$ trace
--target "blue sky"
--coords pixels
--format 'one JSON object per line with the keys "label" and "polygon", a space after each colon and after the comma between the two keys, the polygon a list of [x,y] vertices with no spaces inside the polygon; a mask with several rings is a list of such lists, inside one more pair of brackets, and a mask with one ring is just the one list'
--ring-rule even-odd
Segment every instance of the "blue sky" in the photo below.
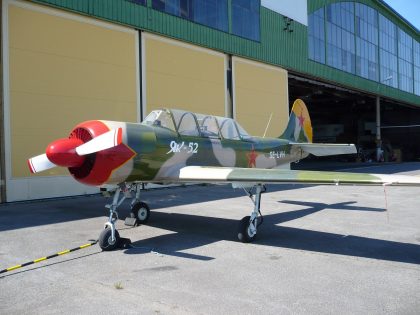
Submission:
{"label": "blue sky", "polygon": [[412,24],[419,30],[420,30],[420,0],[383,0],[402,16]]}

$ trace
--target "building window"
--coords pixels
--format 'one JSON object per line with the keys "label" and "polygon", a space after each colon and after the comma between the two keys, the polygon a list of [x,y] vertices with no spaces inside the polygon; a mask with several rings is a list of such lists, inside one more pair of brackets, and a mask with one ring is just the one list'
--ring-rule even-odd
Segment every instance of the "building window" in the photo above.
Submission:
{"label": "building window", "polygon": [[380,14],[379,15],[379,41],[380,75],[380,82],[383,84],[397,88],[398,88],[398,69],[397,46],[397,29],[394,23],[389,20]]}
{"label": "building window", "polygon": [[193,3],[194,18],[194,22],[195,22],[214,28],[227,32],[228,30],[228,9],[227,0],[195,0]]}
{"label": "building window", "polygon": [[378,68],[379,64],[378,59],[378,18],[377,11],[365,5],[359,3],[355,3],[355,24],[356,46],[356,74],[360,76],[371,80],[378,81],[379,77],[379,72]]}
{"label": "building window", "polygon": [[359,76],[420,96],[420,43],[418,42],[373,8],[358,2],[336,2],[328,5],[308,15],[308,55],[310,59]]}
{"label": "building window", "polygon": [[153,9],[159,10],[173,15],[192,20],[193,14],[192,4],[192,0],[153,0],[152,5]]}
{"label": "building window", "polygon": [[406,33],[400,29],[398,29],[398,49],[399,83],[399,88],[404,91],[413,93],[413,41],[411,37]]}
{"label": "building window", "polygon": [[414,41],[414,66],[414,92],[415,94],[420,96],[420,43],[416,41]]}
{"label": "building window", "polygon": [[130,0],[130,2],[132,2],[136,4],[143,5],[145,6],[146,4],[146,0]]}
{"label": "building window", "polygon": [[324,9],[322,8],[309,15],[308,23],[308,37],[309,59],[325,64],[325,30],[324,26],[325,22],[324,13]]}
{"label": "building window", "polygon": [[[229,28],[228,7],[228,0],[152,0],[152,8],[176,16],[223,31],[228,32]],[[232,8],[232,33],[245,38],[258,41],[260,40],[260,0],[231,0]],[[138,3],[145,3],[145,0],[143,0]],[[137,3],[137,0],[132,1]]]}
{"label": "building window", "polygon": [[232,33],[239,36],[250,39],[254,40],[259,41],[260,37],[260,0],[232,0]]}
{"label": "building window", "polygon": [[223,31],[228,31],[228,7],[227,0],[152,0],[152,8],[161,11],[201,24]]}
{"label": "building window", "polygon": [[341,2],[339,3],[334,3],[327,6],[327,17],[326,21],[327,33],[327,64],[335,68],[355,74],[355,61],[354,22],[354,2]]}

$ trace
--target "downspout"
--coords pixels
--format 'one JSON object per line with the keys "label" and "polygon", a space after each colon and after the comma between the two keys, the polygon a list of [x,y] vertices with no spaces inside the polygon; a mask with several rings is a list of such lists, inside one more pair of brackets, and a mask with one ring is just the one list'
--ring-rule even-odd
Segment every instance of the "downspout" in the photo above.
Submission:
{"label": "downspout", "polygon": [[1,129],[0,136],[0,203],[6,202],[6,192],[5,169],[5,146],[4,131],[3,133],[4,127],[4,107],[3,74],[3,54],[2,56],[4,42],[3,41],[2,24],[3,18],[2,5],[2,1],[0,0],[0,35],[1,45],[0,50],[1,48],[0,57],[0,131]]}

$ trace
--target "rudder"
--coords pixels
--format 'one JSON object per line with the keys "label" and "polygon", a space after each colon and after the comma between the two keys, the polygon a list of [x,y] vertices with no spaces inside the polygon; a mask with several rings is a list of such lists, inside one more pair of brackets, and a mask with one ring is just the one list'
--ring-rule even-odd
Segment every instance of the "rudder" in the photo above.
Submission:
{"label": "rudder", "polygon": [[290,114],[288,124],[284,133],[279,137],[298,143],[312,143],[313,135],[311,122],[308,110],[304,102],[300,99],[296,99],[293,104]]}

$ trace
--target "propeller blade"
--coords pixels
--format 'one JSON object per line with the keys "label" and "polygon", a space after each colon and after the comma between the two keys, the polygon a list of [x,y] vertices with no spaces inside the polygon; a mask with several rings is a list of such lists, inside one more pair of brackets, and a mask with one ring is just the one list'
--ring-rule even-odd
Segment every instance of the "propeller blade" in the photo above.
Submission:
{"label": "propeller blade", "polygon": [[81,156],[97,152],[118,146],[122,143],[122,128],[117,128],[119,129],[114,129],[107,132],[77,147],[76,151],[79,156]]}
{"label": "propeller blade", "polygon": [[54,167],[57,166],[48,159],[46,154],[42,154],[32,158],[28,159],[28,165],[31,172],[32,173],[37,173]]}

